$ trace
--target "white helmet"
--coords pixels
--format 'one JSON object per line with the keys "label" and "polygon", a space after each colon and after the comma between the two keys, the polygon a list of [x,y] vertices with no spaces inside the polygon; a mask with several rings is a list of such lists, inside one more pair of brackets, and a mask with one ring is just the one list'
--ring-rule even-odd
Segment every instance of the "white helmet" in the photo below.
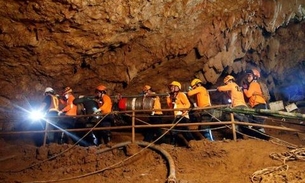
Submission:
{"label": "white helmet", "polygon": [[48,87],[46,88],[44,93],[53,93],[55,91],[50,87]]}

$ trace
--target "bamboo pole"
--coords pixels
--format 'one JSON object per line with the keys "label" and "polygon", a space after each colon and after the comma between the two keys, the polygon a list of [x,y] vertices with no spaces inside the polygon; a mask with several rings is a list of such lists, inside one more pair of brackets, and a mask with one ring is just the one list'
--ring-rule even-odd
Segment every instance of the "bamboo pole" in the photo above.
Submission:
{"label": "bamboo pole", "polygon": [[299,113],[292,113],[281,111],[277,111],[266,109],[256,109],[246,108],[238,109],[228,108],[224,108],[220,110],[222,110],[230,112],[242,113],[247,114],[264,114],[273,116],[278,117],[294,119],[305,119],[305,114]]}

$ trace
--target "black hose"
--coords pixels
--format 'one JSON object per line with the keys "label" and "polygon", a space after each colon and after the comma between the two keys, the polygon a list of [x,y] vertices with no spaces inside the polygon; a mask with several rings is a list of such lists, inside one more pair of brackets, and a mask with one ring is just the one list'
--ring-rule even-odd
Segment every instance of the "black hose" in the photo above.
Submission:
{"label": "black hose", "polygon": [[[175,168],[174,161],[170,154],[168,152],[161,148],[150,143],[146,142],[142,142],[137,141],[135,143],[141,146],[147,147],[159,152],[165,157],[168,162],[169,166],[169,174],[167,180],[168,183],[174,183],[178,182],[176,180]],[[129,141],[126,141],[128,142],[123,142],[115,145],[111,147],[105,148],[101,150],[97,151],[97,154],[105,152],[118,148],[125,146],[133,142]]]}

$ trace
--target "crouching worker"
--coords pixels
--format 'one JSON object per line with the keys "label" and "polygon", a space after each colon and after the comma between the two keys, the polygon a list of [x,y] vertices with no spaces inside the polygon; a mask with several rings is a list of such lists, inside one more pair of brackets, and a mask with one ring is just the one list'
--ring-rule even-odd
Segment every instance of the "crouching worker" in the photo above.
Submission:
{"label": "crouching worker", "polygon": [[[190,108],[191,105],[185,93],[181,92],[181,85],[178,81],[173,81],[169,86],[170,94],[167,98],[167,104],[171,109],[186,108]],[[186,127],[177,127],[171,131],[171,144],[175,145],[176,143],[177,145],[177,137],[178,137],[183,140],[187,147],[189,147],[189,141],[194,139],[194,138],[190,131],[189,133],[189,129],[186,125]],[[189,123],[190,121],[189,115],[187,109],[184,111],[174,111],[175,120],[174,123],[178,121],[182,123]],[[179,130],[183,130],[185,132],[179,132]]]}
{"label": "crouching worker", "polygon": [[[98,106],[99,108],[95,110],[94,114],[102,114],[101,119],[103,119],[98,126],[99,127],[111,127],[111,125],[113,122],[113,114],[111,114],[112,110],[112,102],[110,96],[109,97],[106,93],[106,87],[103,85],[99,85],[95,90],[95,95],[97,103],[98,101]],[[109,130],[101,130],[96,133],[97,143],[98,144],[100,144],[102,139],[104,144],[108,144],[111,140],[111,131]]]}
{"label": "crouching worker", "polygon": [[[187,93],[189,97],[194,96],[196,96],[196,106],[194,107],[198,107],[202,108],[211,106],[210,97],[209,93],[205,87],[203,85],[202,81],[199,79],[193,79],[191,82],[191,90]],[[210,114],[212,111],[211,109],[207,109],[203,111],[196,111],[193,119],[197,121],[193,121],[195,122],[199,122],[201,121],[205,122],[209,122],[213,119],[212,118]],[[215,140],[213,138],[213,136],[211,130],[209,127],[210,126],[199,126],[200,130],[203,130],[202,135],[207,139],[211,141]]]}

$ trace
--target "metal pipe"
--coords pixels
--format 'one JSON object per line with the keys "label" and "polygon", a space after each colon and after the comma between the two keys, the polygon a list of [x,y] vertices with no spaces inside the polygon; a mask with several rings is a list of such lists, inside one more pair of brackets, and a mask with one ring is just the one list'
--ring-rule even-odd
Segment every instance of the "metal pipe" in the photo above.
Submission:
{"label": "metal pipe", "polygon": [[[288,131],[299,132],[303,132],[303,131],[292,128],[283,127],[268,125],[259,124],[255,123],[242,122],[234,121],[236,125],[237,124],[246,125],[262,127],[267,128],[283,130]],[[232,125],[232,121],[223,121],[219,122],[206,122],[186,123],[180,123],[175,126],[195,126],[202,125],[200,126],[213,125]],[[0,135],[21,134],[25,134],[40,133],[44,133],[44,130],[40,131],[14,131],[4,132],[0,132]],[[136,125],[133,127],[137,128],[146,128],[165,127],[170,127],[174,124],[152,124],[148,125]],[[97,127],[93,129],[92,130],[92,131],[99,130],[107,130],[124,129],[128,129],[132,128],[132,126],[117,126],[115,127]],[[64,130],[70,132],[77,131],[87,131],[91,128],[79,128],[77,129],[66,129]],[[63,130],[48,130],[48,132],[60,132]]]}
{"label": "metal pipe", "polygon": [[[115,95],[110,97],[113,98],[117,98],[115,99],[124,98],[134,98],[143,97],[146,95],[142,94],[137,94],[139,95]],[[149,97],[160,96],[169,96],[169,93],[159,93],[161,94],[157,94],[149,95]],[[213,92],[217,91],[217,89],[207,89],[208,92]],[[188,92],[184,92],[182,93],[186,93]]]}

